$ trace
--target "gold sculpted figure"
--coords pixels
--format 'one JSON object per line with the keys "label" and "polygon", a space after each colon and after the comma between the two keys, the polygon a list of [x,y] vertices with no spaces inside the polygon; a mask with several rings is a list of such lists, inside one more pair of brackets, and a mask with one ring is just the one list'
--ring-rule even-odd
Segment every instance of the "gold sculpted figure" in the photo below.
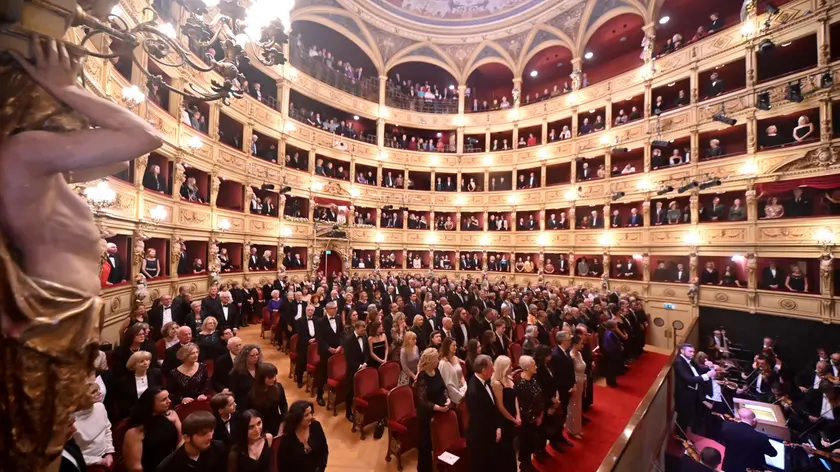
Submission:
{"label": "gold sculpted figure", "polygon": [[[19,472],[57,470],[58,457],[69,434],[70,414],[91,405],[86,380],[96,356],[102,313],[98,269],[101,252],[100,235],[87,204],[67,186],[69,180],[80,182],[108,176],[134,158],[158,148],[162,141],[155,129],[134,114],[109,101],[97,97],[79,87],[80,58],[58,40],[64,31],[46,31],[56,23],[40,22],[29,26],[18,24],[0,29],[0,335],[0,471]],[[31,34],[28,48],[20,40]],[[24,7],[35,8],[28,2],[23,2]]]}

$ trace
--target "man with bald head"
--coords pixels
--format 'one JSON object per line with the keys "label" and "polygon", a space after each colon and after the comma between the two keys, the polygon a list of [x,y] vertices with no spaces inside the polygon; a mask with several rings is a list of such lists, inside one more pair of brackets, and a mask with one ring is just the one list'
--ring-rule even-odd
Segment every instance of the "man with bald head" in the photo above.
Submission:
{"label": "man with bald head", "polygon": [[241,351],[242,345],[242,341],[240,337],[235,336],[228,339],[226,346],[227,351],[218,358],[214,360],[214,369],[212,381],[214,389],[218,392],[226,390],[230,390],[230,385],[229,374],[233,367],[236,355]]}
{"label": "man with bald head", "polygon": [[[178,360],[177,354],[180,348],[188,344],[192,341],[192,329],[187,326],[180,326],[176,335],[179,342],[167,349],[165,353],[163,364],[161,368],[162,372],[167,375],[181,364],[181,360]],[[203,362],[204,358],[199,353],[199,360]]]}
{"label": "man with bald head", "polygon": [[778,453],[771,444],[768,436],[755,430],[756,416],[754,412],[746,408],[742,408],[737,411],[737,415],[740,421],[736,422],[725,421],[721,429],[721,443],[726,447],[723,464],[723,469],[727,472],[744,472],[748,469],[764,470],[766,468],[765,455],[773,457]]}

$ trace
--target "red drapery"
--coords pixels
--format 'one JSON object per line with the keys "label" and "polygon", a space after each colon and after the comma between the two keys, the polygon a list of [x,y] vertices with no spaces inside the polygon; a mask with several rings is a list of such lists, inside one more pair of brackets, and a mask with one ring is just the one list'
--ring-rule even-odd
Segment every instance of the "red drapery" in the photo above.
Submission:
{"label": "red drapery", "polygon": [[350,206],[350,202],[346,200],[333,199],[329,198],[320,197],[316,196],[313,200],[317,205],[327,205],[346,206]]}
{"label": "red drapery", "polygon": [[801,187],[810,187],[823,190],[834,189],[840,187],[840,175],[828,175],[818,177],[788,180],[758,184],[757,189],[758,193],[767,195],[780,194],[792,191],[793,189]]}

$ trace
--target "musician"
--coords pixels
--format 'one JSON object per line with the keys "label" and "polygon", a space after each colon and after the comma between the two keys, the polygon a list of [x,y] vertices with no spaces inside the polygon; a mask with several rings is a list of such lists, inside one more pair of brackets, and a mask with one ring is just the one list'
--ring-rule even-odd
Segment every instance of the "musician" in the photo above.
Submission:
{"label": "musician", "polygon": [[714,331],[712,336],[709,337],[708,350],[709,359],[714,362],[723,357],[728,357],[730,341],[725,335],[725,330],[719,329]]}
{"label": "musician", "polygon": [[795,383],[799,391],[803,394],[808,394],[809,391],[818,389],[824,377],[825,377],[831,373],[828,362],[821,360],[816,363],[814,370],[806,370],[797,375],[795,379]]}
{"label": "musician", "polygon": [[685,343],[680,346],[680,354],[673,364],[676,373],[675,390],[675,403],[678,425],[686,432],[693,427],[697,419],[698,409],[702,399],[701,385],[709,380],[718,367],[713,364],[708,364],[709,371],[701,374],[694,360],[695,348],[690,344]]}
{"label": "musician", "polygon": [[766,468],[764,455],[774,457],[778,454],[771,444],[768,436],[755,429],[757,423],[755,413],[748,409],[742,408],[737,411],[738,422],[726,421],[721,428],[721,442],[726,448],[723,464],[723,470],[727,472],[746,472],[747,468],[762,470]]}
{"label": "musician", "polygon": [[716,449],[712,447],[704,447],[699,454],[699,461],[696,460],[688,455],[683,456],[682,462],[680,466],[680,472],[706,472],[717,471],[722,459],[720,452]]}
{"label": "musician", "polygon": [[772,384],[779,381],[779,376],[771,365],[775,365],[775,358],[763,352],[756,356],[753,372],[749,374],[743,373],[741,375],[743,380],[747,381],[747,385],[739,388],[736,393],[740,395],[747,395],[758,401],[766,402],[770,401],[772,395],[770,389]]}
{"label": "musician", "polygon": [[806,425],[811,429],[812,441],[815,445],[823,440],[830,443],[840,438],[840,388],[823,379],[818,388],[811,390],[810,394],[805,396],[804,401],[800,403],[802,409],[808,415]]}

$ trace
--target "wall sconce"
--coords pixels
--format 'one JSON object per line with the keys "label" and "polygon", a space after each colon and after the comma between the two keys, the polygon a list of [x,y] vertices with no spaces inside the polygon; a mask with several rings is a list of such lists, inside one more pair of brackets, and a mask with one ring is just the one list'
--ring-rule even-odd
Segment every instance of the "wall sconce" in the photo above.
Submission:
{"label": "wall sconce", "polygon": [[548,243],[548,238],[546,234],[542,232],[538,235],[536,243],[540,246],[543,247],[547,245]]}
{"label": "wall sconce", "polygon": [[387,160],[389,157],[388,153],[384,151],[380,151],[377,156],[379,160]]}
{"label": "wall sconce", "polygon": [[547,150],[545,149],[540,149],[537,153],[537,155],[540,160],[544,160],[548,158],[549,154]]}
{"label": "wall sconce", "polygon": [[514,193],[515,194],[510,194],[507,199],[510,204],[516,204],[518,201],[518,195]]}
{"label": "wall sconce", "polygon": [[489,154],[485,154],[483,158],[483,164],[486,166],[492,166],[493,164],[493,156]]}
{"label": "wall sconce", "polygon": [[431,155],[433,156],[430,156],[429,161],[431,166],[437,166],[440,164],[440,160],[439,156],[435,155]]}
{"label": "wall sconce", "polygon": [[745,261],[746,257],[738,254],[734,254],[731,258],[731,261],[736,263],[740,263],[744,261]]}
{"label": "wall sconce", "polygon": [[456,195],[455,200],[455,205],[460,205],[458,206],[464,205],[465,201],[465,198],[461,195]]}
{"label": "wall sconce", "polygon": [[613,245],[613,241],[611,236],[609,232],[605,232],[600,235],[599,240],[599,245],[603,247],[608,248],[612,246]]}
{"label": "wall sconce", "polygon": [[745,161],[740,169],[740,175],[753,175],[758,173],[757,163],[753,160]]}
{"label": "wall sconce", "polygon": [[517,109],[511,109],[509,113],[508,112],[508,117],[510,121],[515,121],[519,119],[519,110]]}
{"label": "wall sconce", "polygon": [[192,152],[194,152],[202,148],[203,144],[201,140],[198,136],[191,136],[186,143],[187,148]]}
{"label": "wall sconce", "polygon": [[464,116],[462,115],[458,115],[453,118],[453,125],[457,127],[460,127],[465,126],[466,121]]}
{"label": "wall sconce", "polygon": [[108,183],[106,180],[102,180],[94,186],[81,188],[79,193],[82,195],[93,214],[97,214],[103,210],[111,206],[116,201],[116,192],[110,188]]}
{"label": "wall sconce", "polygon": [[141,223],[141,227],[144,229],[153,229],[166,220],[168,216],[168,211],[161,205],[157,205],[149,209],[149,219],[144,218]]}
{"label": "wall sconce", "polygon": [[650,62],[643,65],[640,74],[643,80],[648,80],[652,79],[656,71],[654,62],[650,60]]}
{"label": "wall sconce", "polygon": [[814,235],[815,239],[819,244],[825,248],[827,248],[834,245],[835,235],[830,229],[824,227],[818,229]]}
{"label": "wall sconce", "polygon": [[642,191],[649,191],[652,186],[650,179],[646,177],[642,177],[637,184],[637,188]]}
{"label": "wall sconce", "polygon": [[291,133],[296,131],[297,129],[296,125],[290,121],[286,121],[284,124],[284,129],[286,133]]}
{"label": "wall sconce", "polygon": [[226,233],[230,231],[232,224],[230,220],[226,218],[225,218],[218,221],[217,229],[222,232]]}
{"label": "wall sconce", "polygon": [[349,193],[351,197],[356,198],[360,196],[361,192],[362,191],[355,187],[352,187],[349,189]]}
{"label": "wall sconce", "polygon": [[756,33],[757,27],[755,23],[752,19],[748,19],[742,24],[741,29],[741,34],[743,39],[747,39],[751,37]]}
{"label": "wall sconce", "polygon": [[432,245],[433,245],[437,244],[438,240],[438,238],[437,234],[433,232],[429,232],[426,236],[426,240],[427,244]]}
{"label": "wall sconce", "polygon": [[569,105],[575,105],[577,104],[579,100],[578,94],[576,91],[570,93],[567,98],[567,101]]}
{"label": "wall sconce", "polygon": [[321,182],[313,182],[311,186],[312,191],[319,192],[324,189],[324,184]]}
{"label": "wall sconce", "polygon": [[287,70],[288,72],[288,76],[291,78],[296,79],[298,76],[299,75],[299,71],[295,68],[291,66],[289,66]]}
{"label": "wall sconce", "polygon": [[389,117],[390,116],[390,112],[388,108],[384,105],[379,107],[379,118],[385,119]]}
{"label": "wall sconce", "polygon": [[575,201],[578,197],[578,193],[577,189],[573,187],[568,190],[565,194],[565,198],[570,201]]}
{"label": "wall sconce", "polygon": [[608,133],[602,136],[599,140],[600,144],[605,146],[611,144],[613,140],[612,136]]}
{"label": "wall sconce", "polygon": [[[128,108],[133,109],[145,101],[145,96],[136,85],[133,85],[122,88],[122,98],[128,107]],[[116,9],[119,6],[115,6]]]}
{"label": "wall sconce", "polygon": [[481,236],[479,240],[479,244],[482,246],[488,246],[490,243],[490,239],[488,235],[485,234]]}
{"label": "wall sconce", "polygon": [[117,17],[121,17],[124,13],[122,9],[119,5],[114,5],[109,13],[113,16]]}
{"label": "wall sconce", "polygon": [[702,241],[700,235],[695,232],[690,232],[685,234],[684,241],[687,245],[695,247],[700,245]]}

